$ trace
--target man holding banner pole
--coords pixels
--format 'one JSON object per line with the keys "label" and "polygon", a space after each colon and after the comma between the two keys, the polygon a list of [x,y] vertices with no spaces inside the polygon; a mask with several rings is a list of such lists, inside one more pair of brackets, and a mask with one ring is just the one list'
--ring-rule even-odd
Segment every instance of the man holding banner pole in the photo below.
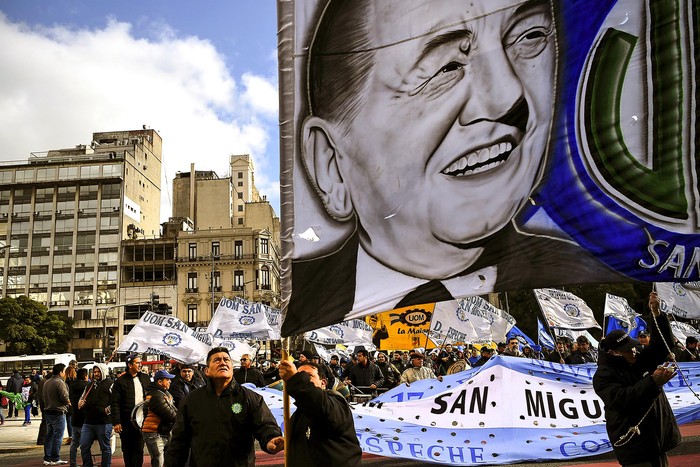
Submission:
{"label": "man holding banner pole", "polygon": [[296,409],[290,420],[285,420],[285,428],[289,427],[286,453],[288,457],[286,466],[318,466],[327,465],[335,467],[350,467],[360,465],[362,453],[354,425],[353,415],[347,402],[340,393],[330,390],[326,390],[327,376],[317,364],[303,361],[297,369],[290,361],[284,360],[280,364],[280,375],[290,396],[294,398]]}
{"label": "man holding banner pole", "polygon": [[599,365],[593,379],[594,390],[604,403],[607,432],[618,460],[622,466],[668,466],[667,452],[679,444],[681,440],[679,428],[663,388],[676,374],[676,367],[665,360],[670,352],[669,346],[674,341],[667,315],[661,313],[657,294],[653,291],[648,299],[653,318],[650,328],[652,333],[650,345],[637,354],[638,341],[622,330],[614,330],[601,340],[600,346]]}

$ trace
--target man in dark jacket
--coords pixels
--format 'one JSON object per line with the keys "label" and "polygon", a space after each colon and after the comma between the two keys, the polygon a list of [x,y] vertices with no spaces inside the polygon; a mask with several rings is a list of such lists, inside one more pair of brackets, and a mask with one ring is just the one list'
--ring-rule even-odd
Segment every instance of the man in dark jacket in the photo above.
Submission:
{"label": "man in dark jacket", "polygon": [[73,381],[69,383],[69,397],[73,410],[73,414],[71,418],[72,431],[73,435],[71,439],[69,455],[69,462],[70,466],[77,466],[77,455],[81,440],[81,433],[85,418],[85,409],[79,409],[80,399],[88,385],[88,369],[82,368],[77,371],[76,377]]}
{"label": "man in dark jacket", "polygon": [[571,355],[565,359],[566,363],[571,364],[576,364],[595,363],[596,359],[591,349],[590,341],[584,336],[578,336],[576,340],[577,344],[577,349],[571,353]]}
{"label": "man in dark jacket", "polygon": [[241,364],[240,368],[236,369],[233,374],[234,379],[240,384],[249,383],[253,383],[257,387],[261,387],[265,386],[265,381],[263,375],[258,369],[251,367],[252,361],[249,354],[243,354],[240,359]]}
{"label": "man in dark jacket", "polygon": [[396,368],[393,364],[388,361],[388,356],[381,352],[377,356],[377,361],[376,365],[380,370],[382,374],[383,379],[383,383],[380,387],[380,389],[386,389],[386,390],[394,388],[398,384],[401,374]]}
{"label": "man in dark jacket", "polygon": [[206,386],[192,391],[179,407],[171,441],[166,450],[164,463],[168,467],[182,467],[187,463],[189,453],[191,457],[190,464],[199,467],[253,467],[255,463],[255,448],[254,441],[257,440],[264,451],[273,454],[284,449],[284,441],[279,427],[262,397],[256,393],[238,384],[233,378],[233,365],[228,349],[224,347],[216,347],[208,352],[206,373],[209,378]]}
{"label": "man in dark jacket", "polygon": [[353,417],[348,403],[340,393],[326,390],[327,380],[323,374],[319,374],[319,366],[308,362],[301,364],[298,369],[289,361],[281,361],[280,366],[280,376],[284,380],[289,394],[294,400],[296,409],[290,420],[290,438],[286,444],[290,466],[320,466],[347,467],[360,465],[362,453],[354,426]]}
{"label": "man in dark jacket", "polygon": [[110,467],[112,453],[111,448],[112,424],[110,418],[110,400],[113,381],[109,376],[109,370],[106,364],[98,363],[93,367],[92,380],[81,395],[78,402],[78,412],[83,412],[85,418],[80,435],[80,448],[83,467],[93,467],[91,447],[95,439],[97,439],[101,454],[101,467]]}
{"label": "man in dark jacket", "polygon": [[[6,391],[20,395],[24,381],[18,370],[15,369],[10,377],[7,382],[6,387]],[[17,418],[19,413],[19,409],[10,398],[8,408],[8,418],[13,416],[14,411],[14,417]]]}
{"label": "man in dark jacket", "polygon": [[265,381],[266,386],[276,382],[280,380],[280,378],[277,360],[273,359],[269,361],[269,368],[263,372],[263,376]]}
{"label": "man in dark jacket", "polygon": [[381,371],[375,364],[370,362],[369,359],[368,352],[364,349],[360,349],[356,351],[357,357],[357,364],[352,367],[348,372],[348,378],[352,385],[361,390],[369,388],[372,390],[382,386],[383,382],[383,377]]}
{"label": "man in dark jacket", "polygon": [[607,432],[620,465],[668,466],[666,452],[678,445],[681,441],[680,433],[673,413],[662,387],[675,376],[674,367],[665,362],[669,351],[664,342],[671,343],[673,337],[667,317],[660,312],[658,295],[652,293],[648,302],[655,320],[650,325],[652,336],[650,344],[637,355],[635,347],[640,343],[621,330],[612,331],[601,341],[598,368],[593,379],[594,390],[604,403]]}
{"label": "man in dark jacket", "polygon": [[179,374],[172,382],[169,391],[172,396],[175,407],[179,407],[181,402],[190,392],[199,387],[204,386],[205,382],[204,381],[195,369],[195,366],[190,364],[180,364]]}
{"label": "man in dark jacket", "polygon": [[488,362],[489,359],[493,356],[494,350],[495,349],[490,348],[485,345],[481,347],[480,352],[480,358],[474,363],[473,367],[475,368],[483,365]]}
{"label": "man in dark jacket", "polygon": [[127,371],[115,381],[112,393],[111,414],[114,431],[120,435],[122,450],[124,458],[125,467],[142,467],[143,461],[143,439],[139,430],[134,427],[131,422],[131,413],[136,404],[144,400],[146,388],[150,385],[150,379],[145,373],[141,372],[141,357],[137,355],[129,355],[126,359]]}
{"label": "man in dark jacket", "polygon": [[173,402],[173,398],[168,391],[171,384],[171,380],[175,376],[164,370],[158,370],[154,376],[154,380],[147,389],[148,412],[141,429],[144,441],[151,457],[151,467],[162,467],[164,463],[164,452],[171,438],[171,431],[176,419],[177,409]]}

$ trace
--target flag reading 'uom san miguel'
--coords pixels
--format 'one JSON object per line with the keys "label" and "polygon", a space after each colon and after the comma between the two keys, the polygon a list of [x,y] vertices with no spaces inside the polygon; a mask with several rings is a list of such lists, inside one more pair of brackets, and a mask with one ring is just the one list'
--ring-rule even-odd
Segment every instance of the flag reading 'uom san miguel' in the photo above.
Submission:
{"label": "flag reading 'uom san miguel'", "polygon": [[699,89],[698,60],[700,3],[689,0],[590,0],[584,3],[563,0],[278,0],[284,260],[283,268],[284,336],[384,310],[520,288],[540,288],[575,283],[627,281],[683,282],[700,280],[700,239],[697,167]]}

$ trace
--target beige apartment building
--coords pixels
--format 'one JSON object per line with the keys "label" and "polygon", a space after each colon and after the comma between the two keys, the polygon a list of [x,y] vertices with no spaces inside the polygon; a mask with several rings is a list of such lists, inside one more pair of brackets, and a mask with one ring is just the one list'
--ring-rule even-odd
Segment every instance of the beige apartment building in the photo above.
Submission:
{"label": "beige apartment building", "polygon": [[176,252],[178,297],[177,317],[191,326],[202,327],[207,325],[221,298],[237,296],[276,307],[280,307],[280,221],[265,197],[260,195],[254,183],[254,167],[250,155],[232,155],[229,160],[230,176],[222,177],[211,171],[196,171],[192,163],[190,172],[177,174],[173,184],[173,219],[189,219],[193,228],[179,231]]}
{"label": "beige apartment building", "polygon": [[16,297],[24,294],[75,320],[72,350],[79,359],[93,359],[102,353],[104,327],[111,336],[119,334],[119,269],[122,239],[160,236],[160,187],[162,159],[162,140],[157,132],[144,126],[141,130],[92,133],[91,144],[39,153],[32,153],[27,161],[5,162],[0,165],[0,288],[3,296]]}

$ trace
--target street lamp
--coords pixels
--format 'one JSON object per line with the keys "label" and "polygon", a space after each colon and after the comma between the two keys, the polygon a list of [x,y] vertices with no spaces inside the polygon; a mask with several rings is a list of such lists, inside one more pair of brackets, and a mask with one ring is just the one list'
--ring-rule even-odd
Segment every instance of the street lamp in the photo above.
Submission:
{"label": "street lamp", "polygon": [[[106,357],[109,346],[109,340],[107,336],[107,330],[106,321],[108,313],[112,310],[121,307],[136,305],[143,305],[147,304],[149,305],[153,302],[150,300],[145,302],[143,301],[114,305],[105,308],[102,320],[102,325],[103,329],[102,336],[103,344],[102,342],[103,357],[103,361],[106,361]],[[116,349],[116,341],[115,343],[115,351]]]}
{"label": "street lamp", "polygon": [[211,299],[211,316],[213,317],[215,310],[216,305],[215,292],[216,289],[214,280],[215,276],[215,260],[219,260],[219,255],[212,252],[211,254],[212,266],[212,270],[210,278]]}

